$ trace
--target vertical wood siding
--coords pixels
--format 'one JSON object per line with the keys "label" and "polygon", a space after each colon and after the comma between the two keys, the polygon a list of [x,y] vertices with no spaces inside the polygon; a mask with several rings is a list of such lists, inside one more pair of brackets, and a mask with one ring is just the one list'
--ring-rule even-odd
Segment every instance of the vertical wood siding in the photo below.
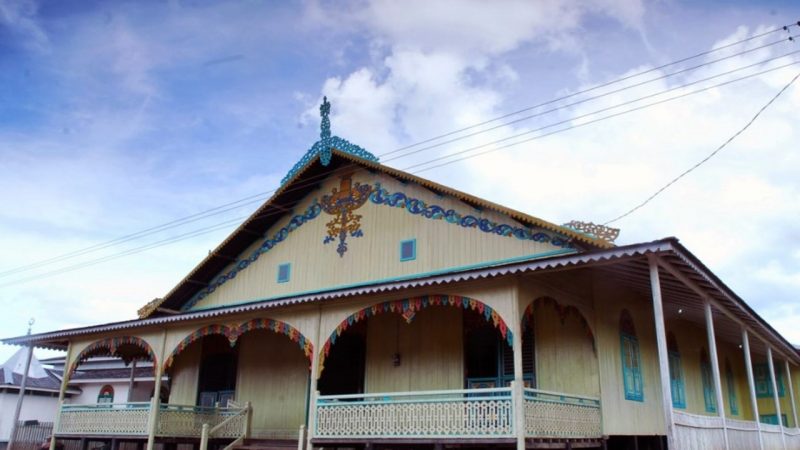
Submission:
{"label": "vertical wood siding", "polygon": [[[384,314],[370,318],[367,327],[366,384],[367,392],[388,392],[457,389],[463,388],[463,361],[462,310],[455,307],[430,307],[417,314],[413,321],[409,324],[398,314]],[[393,354],[399,350],[401,361],[400,366],[393,366]]]}
{"label": "vertical wood siding", "polygon": [[172,368],[169,401],[170,404],[191,405],[196,404],[197,399],[198,379],[202,346],[199,341],[188,347],[176,358]]}
{"label": "vertical wood siding", "polygon": [[249,401],[253,406],[252,431],[254,437],[268,437],[278,435],[286,435],[297,431],[305,421],[305,410],[309,371],[309,361],[298,346],[287,337],[263,330],[255,330],[247,333],[240,337],[238,342],[239,350],[236,389],[236,400],[241,403]]}
{"label": "vertical wood siding", "polygon": [[[561,247],[483,232],[475,228],[465,228],[440,220],[433,220],[409,213],[406,209],[374,204],[369,201],[354,212],[362,216],[361,223],[362,237],[347,237],[348,249],[342,258],[336,253],[336,243],[322,244],[327,232],[326,224],[334,217],[324,213],[295,230],[284,240],[207,297],[196,304],[195,309],[363,282],[422,273],[483,262],[563,250]],[[412,197],[466,214],[514,226],[520,226],[514,219],[489,211],[478,211],[454,198],[439,197],[426,189],[413,184],[402,184],[391,178],[359,170],[353,176],[353,182],[378,182],[391,192],[403,192]],[[293,214],[300,214],[315,200],[339,186],[339,180],[334,178],[323,182],[321,189],[312,193],[294,209]],[[400,241],[416,238],[417,258],[410,261],[401,261],[399,253]],[[276,279],[278,264],[291,263],[291,277],[288,282],[278,283]],[[286,216],[265,234],[272,237],[276,231],[287,224],[291,216]],[[248,256],[262,244],[260,239],[242,254]]]}
{"label": "vertical wood siding", "polygon": [[565,316],[563,325],[558,313],[552,305],[543,303],[537,309],[534,319],[535,333],[535,347],[537,378],[537,389],[591,396],[599,396],[600,392],[597,355],[583,325],[573,314]]}

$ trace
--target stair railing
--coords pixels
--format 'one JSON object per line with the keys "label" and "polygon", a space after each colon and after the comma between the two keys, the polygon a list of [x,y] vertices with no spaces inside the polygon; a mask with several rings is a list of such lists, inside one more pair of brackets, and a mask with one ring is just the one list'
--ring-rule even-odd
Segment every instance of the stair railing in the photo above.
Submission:
{"label": "stair railing", "polygon": [[237,408],[241,408],[236,414],[232,415],[213,427],[206,423],[202,425],[199,450],[208,450],[208,445],[209,439],[213,438],[216,433],[224,428],[233,421],[239,419],[244,416],[242,428],[242,434],[238,436],[235,440],[226,446],[223,450],[231,450],[235,447],[242,444],[245,439],[249,438],[252,418],[252,407],[250,402],[246,402],[243,408],[230,400],[228,405]]}

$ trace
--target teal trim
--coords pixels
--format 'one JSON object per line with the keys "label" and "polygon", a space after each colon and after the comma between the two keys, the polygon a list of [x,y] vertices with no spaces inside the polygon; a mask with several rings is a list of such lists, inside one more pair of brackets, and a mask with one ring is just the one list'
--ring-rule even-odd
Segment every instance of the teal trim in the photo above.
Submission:
{"label": "teal trim", "polygon": [[549,257],[554,256],[559,256],[578,253],[575,249],[560,249],[547,252],[499,260],[485,262],[469,265],[459,266],[432,271],[402,276],[368,281],[350,284],[333,286],[329,288],[297,292],[278,296],[247,300],[220,305],[216,306],[191,308],[188,312],[210,311],[248,305],[256,303],[269,302],[276,301],[293,297],[325,293],[339,290],[355,288],[378,284],[411,280],[425,277],[442,275],[470,270],[487,268],[500,265],[522,262],[527,262]]}
{"label": "teal trim", "polygon": [[625,400],[644,402],[643,387],[643,379],[641,371],[641,359],[638,338],[629,334],[620,332],[620,336],[622,367]]}
{"label": "teal trim", "polygon": [[[778,425],[778,420],[776,414],[761,414],[759,421],[762,423],[767,424]],[[781,414],[781,419],[784,427],[788,427],[788,420],[786,414]]]}
{"label": "teal trim", "polygon": [[686,409],[686,399],[684,377],[680,354],[677,352],[668,352],[668,356],[670,376],[670,384],[673,407],[681,409]]}
{"label": "teal trim", "polygon": [[284,263],[278,265],[277,274],[276,278],[278,283],[285,283],[290,281],[291,273],[291,263]]}
{"label": "teal trim", "polygon": [[705,411],[713,413],[717,411],[716,396],[712,379],[710,363],[704,360],[701,360],[701,377],[705,407]]}
{"label": "teal trim", "polygon": [[[415,260],[417,255],[416,246],[416,239],[410,239],[408,240],[402,240],[400,243],[400,261],[402,262]],[[404,246],[406,246],[409,245],[410,247],[409,256],[404,256],[407,252],[404,251]]]}
{"label": "teal trim", "polygon": [[726,365],[726,381],[728,392],[728,401],[731,415],[735,416],[739,414],[738,407],[738,402],[736,394],[736,387],[733,373],[729,365]]}
{"label": "teal trim", "polygon": [[[764,363],[762,364],[754,364],[753,370],[754,372],[755,385],[757,397],[762,398],[769,398],[773,396],[772,381],[768,364]],[[783,398],[785,394],[784,377],[781,369],[778,365],[775,369],[777,379],[776,383],[778,387],[778,396]]]}

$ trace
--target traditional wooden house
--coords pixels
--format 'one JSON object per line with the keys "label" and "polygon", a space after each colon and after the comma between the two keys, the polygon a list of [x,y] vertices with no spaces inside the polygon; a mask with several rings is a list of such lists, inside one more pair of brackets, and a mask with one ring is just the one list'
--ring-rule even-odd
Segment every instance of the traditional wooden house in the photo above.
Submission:
{"label": "traditional wooden house", "polygon": [[[288,445],[299,448],[457,448],[559,448],[800,449],[795,388],[800,376],[798,351],[674,238],[616,247],[616,230],[576,222],[560,226],[383,165],[370,152],[330,134],[329,103],[323,103],[321,138],[288,174],[275,194],[164,296],[145,305],[135,320],[6,339],[4,343],[64,349],[72,372],[88,357],[107,355],[153,361],[156,394],[150,402],[81,405],[62,400],[57,417],[56,439],[78,438],[159,445],[194,443],[204,450],[210,445]],[[169,395],[159,391],[164,374],[169,374]]]}

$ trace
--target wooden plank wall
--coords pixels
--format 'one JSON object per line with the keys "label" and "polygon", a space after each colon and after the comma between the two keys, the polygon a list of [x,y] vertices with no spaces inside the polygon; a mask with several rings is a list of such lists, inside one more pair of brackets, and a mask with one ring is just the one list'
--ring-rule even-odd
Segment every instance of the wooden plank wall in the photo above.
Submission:
{"label": "wooden plank wall", "polygon": [[171,377],[169,403],[183,405],[195,405],[197,400],[198,379],[202,346],[200,342],[195,342],[178,355],[171,370]]}
{"label": "wooden plank wall", "polygon": [[[362,238],[347,237],[348,251],[341,258],[336,251],[336,243],[322,244],[327,232],[326,224],[334,217],[322,212],[320,216],[297,229],[270,251],[260,256],[259,260],[197,304],[195,309],[349,284],[383,279],[508,258],[549,252],[563,249],[551,245],[486,233],[474,228],[465,228],[440,220],[432,220],[410,213],[403,208],[393,208],[368,202],[355,212],[361,216]],[[423,199],[428,203],[498,222],[518,226],[516,221],[500,214],[489,211],[478,211],[456,199],[437,196],[425,188],[411,184],[402,184],[391,178],[359,170],[353,177],[354,182],[379,182],[391,192],[404,192],[410,197]],[[294,210],[293,214],[302,213],[313,200],[339,187],[339,179],[329,179]],[[416,238],[417,255],[416,260],[401,262],[399,255],[400,241]],[[291,263],[291,281],[277,284],[277,266],[283,263]],[[288,216],[265,234],[270,237],[290,220]],[[248,256],[262,244],[260,240],[243,253]]]}
{"label": "wooden plank wall", "polygon": [[[367,332],[366,379],[366,392],[392,392],[455,389],[463,389],[463,363],[462,310],[451,307],[432,307],[417,314],[409,325],[399,314],[382,314],[369,319]],[[393,365],[393,354],[399,351],[402,363],[398,366]]]}
{"label": "wooden plank wall", "polygon": [[309,375],[309,362],[298,345],[286,337],[270,331],[256,330],[242,335],[237,344],[239,348],[236,390],[236,400],[241,403],[250,401],[253,407],[252,424],[252,437],[269,437],[287,435],[298,430],[301,424],[305,424],[305,409]]}

